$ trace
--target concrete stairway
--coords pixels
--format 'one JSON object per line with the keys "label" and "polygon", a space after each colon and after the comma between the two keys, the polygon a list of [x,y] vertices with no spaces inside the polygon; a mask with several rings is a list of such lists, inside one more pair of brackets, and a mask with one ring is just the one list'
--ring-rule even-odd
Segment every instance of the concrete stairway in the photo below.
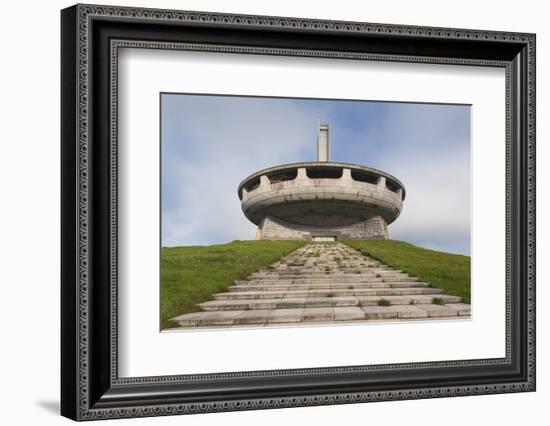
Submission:
{"label": "concrete stairway", "polygon": [[200,304],[201,312],[186,314],[173,318],[181,327],[260,326],[307,323],[331,323],[345,321],[397,320],[418,319],[438,319],[452,317],[466,317],[470,315],[470,306],[461,302],[461,298],[443,294],[443,290],[435,288],[401,271],[396,270],[341,243],[311,243],[297,250],[264,270],[251,274],[246,280],[238,281],[225,292],[212,295],[214,300]]}

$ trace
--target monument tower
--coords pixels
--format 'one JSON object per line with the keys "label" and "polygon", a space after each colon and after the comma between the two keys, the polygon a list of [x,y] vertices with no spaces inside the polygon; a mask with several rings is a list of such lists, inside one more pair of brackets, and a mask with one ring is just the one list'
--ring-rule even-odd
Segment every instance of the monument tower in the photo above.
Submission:
{"label": "monument tower", "polygon": [[330,156],[331,137],[328,123],[321,123],[318,128],[317,147],[317,161],[281,165],[261,170],[245,178],[239,185],[238,194],[244,214],[252,222],[258,226],[256,238],[269,240],[286,239],[303,239],[323,241],[354,239],[363,240],[388,238],[388,225],[397,219],[401,211],[405,197],[405,188],[398,179],[383,171],[360,165],[346,163],[332,162]]}

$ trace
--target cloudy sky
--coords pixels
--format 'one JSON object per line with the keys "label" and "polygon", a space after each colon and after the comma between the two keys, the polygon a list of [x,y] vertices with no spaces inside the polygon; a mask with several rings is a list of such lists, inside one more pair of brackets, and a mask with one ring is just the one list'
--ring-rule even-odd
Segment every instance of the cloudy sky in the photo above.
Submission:
{"label": "cloudy sky", "polygon": [[356,101],[161,94],[162,203],[162,245],[166,246],[218,244],[238,239],[242,240],[255,238],[255,226],[243,216],[237,194],[237,186],[242,179],[260,169],[284,163],[316,160],[316,138],[318,121],[329,122],[331,130],[331,157],[333,161],[356,163],[384,170],[401,180],[406,187],[407,195],[401,215],[389,228],[390,238],[407,241],[427,248],[470,255],[470,106]]}

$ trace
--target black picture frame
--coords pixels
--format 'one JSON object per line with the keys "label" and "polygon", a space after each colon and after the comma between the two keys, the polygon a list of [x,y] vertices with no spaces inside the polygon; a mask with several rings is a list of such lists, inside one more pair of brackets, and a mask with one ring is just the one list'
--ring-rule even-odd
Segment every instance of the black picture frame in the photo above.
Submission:
{"label": "black picture frame", "polygon": [[[62,92],[61,143],[62,240],[61,291],[61,414],[75,420],[83,420],[240,410],[529,391],[535,391],[535,34],[518,33],[257,16],[86,5],[76,5],[61,11]],[[121,46],[173,49],[183,46],[196,46],[199,50],[217,49],[246,54],[289,55],[412,62],[494,66],[506,68],[506,196],[507,200],[506,223],[506,354],[505,358],[367,366],[330,366],[314,369],[264,371],[187,376],[119,378],[117,371],[117,198],[116,102],[116,50]]]}

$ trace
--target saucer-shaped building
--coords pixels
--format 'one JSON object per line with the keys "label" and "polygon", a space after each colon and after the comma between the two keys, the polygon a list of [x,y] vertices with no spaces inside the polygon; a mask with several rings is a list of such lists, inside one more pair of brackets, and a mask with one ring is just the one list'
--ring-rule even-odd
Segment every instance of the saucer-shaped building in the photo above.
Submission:
{"label": "saucer-shaped building", "polygon": [[302,239],[324,241],[354,239],[363,240],[388,238],[388,225],[397,219],[402,209],[405,196],[405,187],[396,177],[382,171],[361,165],[334,162],[330,161],[329,124],[321,124],[318,133],[318,158],[316,162],[306,162],[281,165],[261,170],[249,176],[240,183],[238,190],[243,212],[249,220],[258,226],[256,239]]}

